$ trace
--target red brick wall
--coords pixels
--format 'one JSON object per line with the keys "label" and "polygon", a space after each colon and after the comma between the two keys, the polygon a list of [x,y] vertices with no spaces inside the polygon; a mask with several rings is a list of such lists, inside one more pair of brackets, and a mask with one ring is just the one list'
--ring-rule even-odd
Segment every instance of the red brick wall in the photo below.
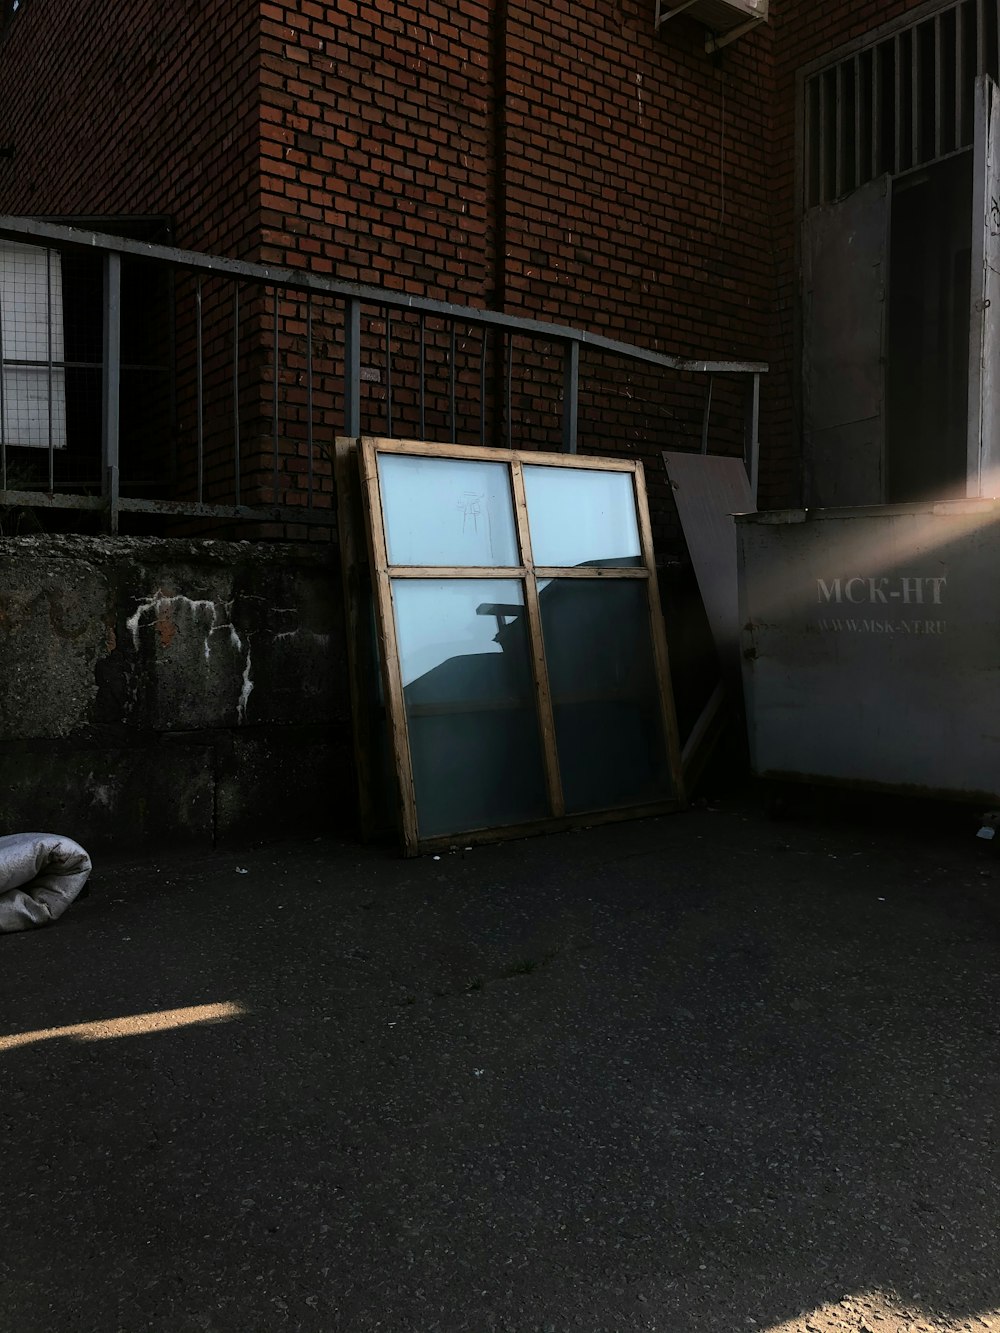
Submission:
{"label": "red brick wall", "polygon": [[259,22],[256,5],[249,0],[131,0],[127,7],[100,0],[23,0],[0,47],[0,140],[15,147],[14,161],[0,160],[0,212],[70,215],[171,214],[179,246],[251,258],[258,243],[258,148],[259,82],[256,70]]}
{"label": "red brick wall", "polygon": [[[326,5],[270,0],[264,5],[262,89],[264,258],[330,270],[341,276],[565,323],[682,356],[766,359],[771,352],[771,247],[763,171],[770,43],[765,29],[710,59],[700,24],[680,18],[656,36],[648,0],[528,0],[390,5],[381,0]],[[656,481],[663,481],[659,449],[699,442],[704,383],[638,375],[619,363],[601,366],[600,434],[587,429],[595,417],[581,413],[585,447],[643,451]],[[559,437],[560,358],[520,344],[515,348],[511,424],[516,444],[551,446]],[[500,423],[506,397],[494,346],[489,353],[490,416]],[[409,373],[395,392],[396,413],[416,417],[412,335]],[[382,327],[368,322],[365,336],[381,337]],[[381,387],[367,401],[385,401]]]}
{"label": "red brick wall", "polygon": [[[169,213],[180,245],[264,260],[582,327],[680,356],[764,359],[773,364],[761,397],[763,499],[784,504],[798,499],[798,444],[793,395],[797,290],[794,207],[795,71],[804,63],[918,3],[914,0],[843,0],[834,6],[772,0],[770,23],[708,57],[699,24],[682,16],[653,33],[653,0],[253,0],[163,5],[137,0],[127,10],[90,0],[25,0],[0,48],[0,126],[18,151],[12,164],[0,159],[0,211],[55,213]],[[651,492],[662,484],[659,449],[699,443],[703,383],[644,373],[604,360],[602,415],[581,412],[585,446],[641,452],[650,460]],[[560,412],[558,347],[547,360],[517,346],[518,388],[510,399],[515,443],[551,442]],[[416,420],[419,387],[415,327],[397,322],[396,426]],[[471,406],[478,390],[478,336],[463,330],[462,394]],[[317,314],[316,333],[328,372],[339,371],[336,319]],[[303,395],[300,331],[286,347],[285,393]],[[496,348],[489,349],[490,414],[503,405]],[[442,434],[445,413],[439,392],[426,406],[426,434]],[[368,406],[384,412],[385,378],[366,389]],[[336,430],[341,405],[332,391],[322,428]],[[384,327],[370,310],[363,326],[371,348]],[[441,347],[442,332],[428,327],[428,345]]]}
{"label": "red brick wall", "polygon": [[[652,0],[595,0],[583,5],[564,0],[511,0],[507,46],[506,303],[508,310],[565,322],[680,357],[767,360],[771,354],[771,251],[764,165],[771,55],[770,33],[762,27],[714,56],[706,55],[702,25],[682,15],[654,32]],[[655,519],[671,509],[660,450],[700,446],[705,379],[638,372],[634,366],[605,358],[599,369],[604,401],[601,413],[581,412],[586,448],[643,455]],[[742,413],[726,412],[721,384],[715,398],[713,448],[740,449]]]}
{"label": "red brick wall", "polygon": [[261,115],[263,258],[417,293],[479,304],[489,301],[491,276],[489,12],[485,3],[467,0],[456,3],[344,0],[332,5],[306,0],[267,0],[262,4]]}

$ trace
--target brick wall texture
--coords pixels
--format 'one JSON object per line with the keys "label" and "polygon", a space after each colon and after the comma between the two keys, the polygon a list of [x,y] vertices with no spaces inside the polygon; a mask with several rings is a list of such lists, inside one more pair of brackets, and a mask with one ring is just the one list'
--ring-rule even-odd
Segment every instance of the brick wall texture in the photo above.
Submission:
{"label": "brick wall texture", "polygon": [[[709,57],[700,25],[682,16],[653,32],[653,0],[185,0],[169,6],[137,0],[122,8],[91,0],[23,0],[0,45],[0,135],[16,152],[0,161],[0,212],[54,215],[169,214],[178,246],[294,267],[576,326],[680,356],[766,360],[772,367],[762,389],[762,498],[766,504],[796,502],[800,474],[794,398],[796,73],[801,67],[918,5],[917,0],[772,0],[770,22]],[[665,399],[653,377],[630,377],[610,363],[592,369],[607,376],[613,402],[597,425],[582,419],[586,447],[641,451],[659,474],[657,450],[697,444],[702,386],[681,382]],[[557,396],[555,368],[540,366],[513,403],[524,441],[533,441]],[[399,383],[398,410],[415,401]]]}

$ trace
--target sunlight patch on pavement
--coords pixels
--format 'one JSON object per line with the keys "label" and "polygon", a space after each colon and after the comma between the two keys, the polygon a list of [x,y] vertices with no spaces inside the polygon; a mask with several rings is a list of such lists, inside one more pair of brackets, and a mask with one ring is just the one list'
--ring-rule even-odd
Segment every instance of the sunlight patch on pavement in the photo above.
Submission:
{"label": "sunlight patch on pavement", "polygon": [[839,1333],[843,1330],[873,1333],[962,1333],[974,1328],[981,1333],[1000,1333],[1000,1310],[975,1312],[965,1317],[944,1318],[923,1308],[917,1300],[907,1301],[905,1297],[895,1292],[873,1289],[845,1295],[841,1301],[832,1301],[778,1323],[754,1325],[752,1321],[747,1321],[747,1329],[757,1328],[757,1333]]}
{"label": "sunlight patch on pavement", "polygon": [[194,1025],[229,1021],[248,1012],[239,1003],[228,1001],[102,1020],[0,1036],[0,1052],[18,1047],[58,1038],[68,1038],[83,1042],[100,1041],[123,1037],[144,1035]]}

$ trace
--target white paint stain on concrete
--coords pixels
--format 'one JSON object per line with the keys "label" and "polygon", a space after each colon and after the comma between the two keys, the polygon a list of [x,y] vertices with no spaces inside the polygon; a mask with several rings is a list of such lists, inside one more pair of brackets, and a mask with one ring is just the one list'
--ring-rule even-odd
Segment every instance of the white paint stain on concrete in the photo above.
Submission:
{"label": "white paint stain on concrete", "polygon": [[328,643],[331,637],[329,634],[318,632],[297,627],[293,630],[281,631],[276,633],[272,636],[275,641],[290,638],[294,638],[300,635],[305,635],[313,641],[324,645]]}
{"label": "white paint stain on concrete", "polygon": [[238,723],[244,723],[246,719],[246,710],[250,695],[255,687],[251,678],[251,657],[250,648],[248,642],[244,668],[242,676],[241,692],[237,704],[237,717]]}
{"label": "white paint stain on concrete", "polygon": [[[192,599],[180,594],[167,595],[160,588],[153,596],[141,601],[132,616],[126,621],[135,649],[139,650],[139,638],[144,616],[154,623],[163,619],[179,627],[183,615],[190,616],[196,634],[203,635],[203,655],[206,665],[211,661],[213,636],[219,633],[228,633],[230,646],[237,653],[244,653],[243,641],[231,619],[233,601],[219,603],[206,599]],[[239,723],[245,722],[247,705],[254,686],[251,676],[252,661],[249,642],[247,642],[239,697],[237,701],[237,719]]]}
{"label": "white paint stain on concrete", "polygon": [[139,649],[139,634],[143,617],[150,616],[156,622],[165,611],[174,622],[179,620],[178,612],[187,612],[204,635],[204,657],[206,662],[210,660],[213,634],[228,631],[231,645],[235,651],[241,652],[243,647],[242,641],[231,621],[232,602],[217,603],[210,600],[189,598],[181,594],[165,595],[160,589],[153,596],[141,602],[126,624],[132,636],[135,649]]}

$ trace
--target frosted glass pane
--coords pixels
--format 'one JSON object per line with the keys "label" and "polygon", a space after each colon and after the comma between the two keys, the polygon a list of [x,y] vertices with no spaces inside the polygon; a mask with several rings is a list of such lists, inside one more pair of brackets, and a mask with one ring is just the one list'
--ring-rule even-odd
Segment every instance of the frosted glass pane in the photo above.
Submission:
{"label": "frosted glass pane", "polygon": [[508,468],[504,463],[380,454],[378,461],[389,560],[391,564],[426,566],[510,566],[519,564]]}
{"label": "frosted glass pane", "polygon": [[523,469],[534,563],[541,566],[612,565],[633,566],[642,564],[632,476],[628,473],[527,465]]}
{"label": "frosted glass pane", "polygon": [[544,777],[521,583],[515,580],[394,580],[392,587],[420,837],[429,837],[544,818],[550,813]]}
{"label": "frosted glass pane", "polygon": [[553,707],[560,772],[567,812],[575,812],[649,803],[671,796],[659,692],[649,629],[646,581],[623,580],[553,579],[542,587],[539,598]]}

